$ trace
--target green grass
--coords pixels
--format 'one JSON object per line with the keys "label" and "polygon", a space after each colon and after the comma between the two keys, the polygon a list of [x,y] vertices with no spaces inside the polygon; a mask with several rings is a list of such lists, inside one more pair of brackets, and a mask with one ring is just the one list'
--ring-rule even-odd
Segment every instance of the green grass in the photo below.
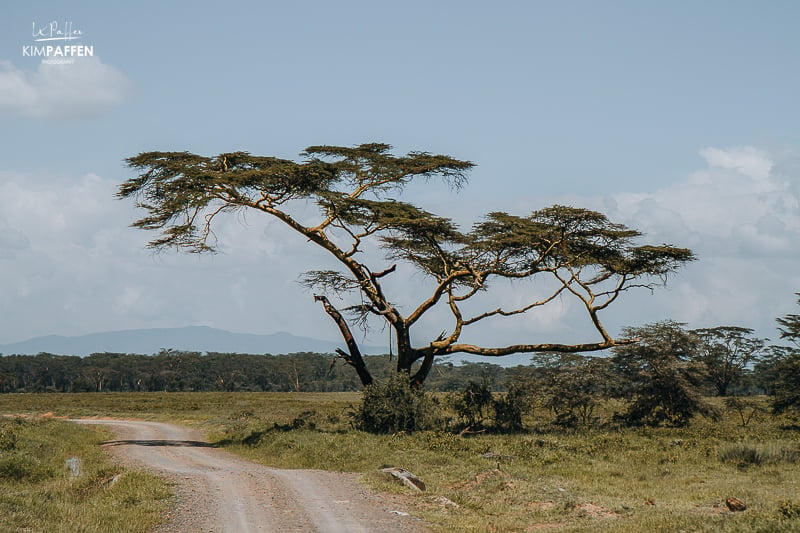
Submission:
{"label": "green grass", "polygon": [[[0,418],[0,532],[142,532],[151,530],[168,507],[170,488],[166,482],[148,473],[124,469],[111,463],[99,443],[110,438],[110,434],[98,428],[85,428],[65,421],[46,418]],[[66,463],[68,459],[78,459],[81,475],[75,477]]]}
{"label": "green grass", "polygon": [[[359,394],[199,393],[148,394],[0,395],[0,412],[51,412],[59,416],[115,416],[177,421],[203,428],[219,444],[256,462],[282,467],[313,468],[361,472],[368,483],[380,490],[410,494],[378,470],[385,466],[400,466],[422,477],[429,489],[422,495],[409,497],[413,510],[437,531],[534,531],[545,525],[548,531],[623,532],[660,531],[782,532],[800,531],[800,434],[794,421],[760,414],[743,428],[735,412],[729,410],[719,423],[700,418],[681,429],[618,429],[588,428],[570,432],[553,427],[546,411],[525,420],[529,432],[513,435],[480,434],[462,438],[450,432],[421,432],[413,434],[371,435],[351,429],[347,412],[359,400]],[[746,512],[728,512],[724,502],[730,496],[747,502]]]}
{"label": "green grass", "polygon": [[170,421],[180,421],[190,424],[220,425],[233,417],[244,415],[249,418],[256,414],[283,423],[289,423],[305,411],[315,410],[334,419],[343,419],[349,406],[357,404],[360,399],[360,393],[279,393],[175,392],[171,393],[70,393],[38,394],[0,394],[0,413],[23,414],[27,415],[49,413],[59,417],[112,417]]}
{"label": "green grass", "polygon": [[[504,436],[485,435],[464,439],[448,433],[421,432],[412,435],[376,436],[352,431],[340,434],[305,430],[264,432],[255,445],[233,444],[231,450],[251,459],[276,466],[334,469],[365,472],[369,482],[384,490],[404,492],[378,472],[381,466],[401,466],[423,477],[429,490],[416,500],[419,515],[442,531],[524,531],[531,526],[551,523],[556,531],[800,531],[800,519],[786,517],[780,508],[786,497],[800,494],[800,470],[793,462],[743,469],[718,460],[719,440],[705,437],[701,428],[681,431],[631,431],[612,433],[593,431],[583,433]],[[749,508],[745,513],[729,513],[723,503],[730,496],[746,501]],[[487,451],[499,456],[484,459]],[[459,508],[443,504],[452,500]]]}

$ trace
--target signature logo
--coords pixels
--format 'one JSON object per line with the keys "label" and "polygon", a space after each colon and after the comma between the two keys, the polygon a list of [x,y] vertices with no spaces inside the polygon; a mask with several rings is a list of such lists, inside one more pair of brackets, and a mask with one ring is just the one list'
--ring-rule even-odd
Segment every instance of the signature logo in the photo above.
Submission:
{"label": "signature logo", "polygon": [[52,21],[44,26],[37,26],[36,22],[32,22],[32,35],[37,42],[48,41],[66,41],[80,39],[83,35],[82,29],[74,29],[72,21],[65,21],[62,26],[56,21]]}
{"label": "signature logo", "polygon": [[85,36],[83,31],[75,27],[72,21],[67,20],[62,23],[58,21],[52,21],[44,25],[38,24],[34,21],[32,25],[32,36],[35,44],[22,46],[22,57],[42,57],[42,63],[51,64],[69,64],[74,63],[76,57],[94,57],[94,47],[90,45],[77,44],[72,42]]}

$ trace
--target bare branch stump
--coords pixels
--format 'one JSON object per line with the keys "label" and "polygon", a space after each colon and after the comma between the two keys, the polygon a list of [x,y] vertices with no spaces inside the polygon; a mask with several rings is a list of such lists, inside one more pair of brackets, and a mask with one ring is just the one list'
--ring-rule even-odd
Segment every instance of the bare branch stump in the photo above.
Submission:
{"label": "bare branch stump", "polygon": [[412,473],[404,469],[395,467],[391,467],[387,468],[383,468],[382,471],[389,474],[416,492],[424,492],[426,489],[424,482],[418,477]]}

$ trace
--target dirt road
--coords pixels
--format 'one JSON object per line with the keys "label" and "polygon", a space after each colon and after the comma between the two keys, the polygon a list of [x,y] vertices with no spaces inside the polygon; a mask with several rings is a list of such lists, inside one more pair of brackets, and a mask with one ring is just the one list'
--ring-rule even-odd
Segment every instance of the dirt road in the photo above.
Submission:
{"label": "dirt road", "polygon": [[211,533],[286,532],[352,533],[359,532],[393,532],[418,533],[427,531],[418,520],[396,513],[401,510],[398,498],[372,493],[360,484],[355,474],[307,470],[281,470],[258,465],[211,447],[196,430],[162,423],[120,420],[75,420],[82,424],[98,424],[107,426],[115,433],[117,440],[105,443],[121,461],[145,467],[174,481],[177,489],[177,507],[170,514],[167,524],[157,529],[158,533],[197,532]]}

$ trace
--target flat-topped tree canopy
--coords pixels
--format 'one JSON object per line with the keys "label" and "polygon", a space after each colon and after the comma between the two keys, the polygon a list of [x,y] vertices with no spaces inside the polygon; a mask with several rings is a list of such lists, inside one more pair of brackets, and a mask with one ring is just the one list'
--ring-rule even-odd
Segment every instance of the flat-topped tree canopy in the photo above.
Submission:
{"label": "flat-topped tree canopy", "polygon": [[[788,339],[800,347],[800,314],[787,314],[786,316],[776,319],[780,326],[779,330],[781,338]],[[795,293],[799,298],[800,293]],[[798,299],[798,303],[800,304],[800,298]]]}
{"label": "flat-topped tree canopy", "polygon": [[[315,296],[338,326],[349,348],[339,354],[357,369],[364,384],[372,381],[349,327],[354,321],[364,325],[370,315],[386,322],[394,332],[398,371],[409,372],[412,385],[422,384],[436,357],[462,352],[494,357],[525,352],[571,352],[601,350],[618,344],[605,329],[598,314],[627,290],[636,287],[654,288],[685,263],[695,258],[690,250],[669,245],[640,245],[640,232],[609,221],[605,215],[587,209],[556,205],[521,216],[492,211],[465,233],[452,221],[397,198],[413,180],[440,180],[453,189],[464,187],[473,163],[420,151],[396,157],[388,144],[372,143],[352,147],[311,146],[296,161],[237,152],[206,157],[186,152],[146,152],[126,160],[139,174],[120,185],[118,198],[133,198],[147,214],[132,226],[160,232],[148,245],[156,249],[174,248],[198,253],[215,251],[214,222],[221,214],[241,210],[259,211],[281,221],[309,241],[330,253],[341,264],[341,270],[309,270],[301,282],[319,293]],[[465,328],[485,320],[523,314],[548,304],[561,294],[569,294],[581,302],[598,340],[579,344],[533,343],[494,347],[460,343]],[[489,288],[492,280],[519,280],[543,275],[555,281],[546,297],[532,298],[518,307],[489,309],[465,317],[465,302]],[[407,263],[431,280],[428,295],[404,312],[384,290],[383,277],[398,274],[397,262]],[[442,307],[450,312],[453,329],[420,346],[412,346],[410,329],[431,310]],[[314,225],[307,225],[291,213],[293,203],[313,201],[320,213]],[[361,302],[346,309],[351,317],[347,321],[326,297],[330,294],[357,293]],[[369,241],[385,250],[384,257],[366,258]],[[421,361],[412,374],[412,365]]]}

